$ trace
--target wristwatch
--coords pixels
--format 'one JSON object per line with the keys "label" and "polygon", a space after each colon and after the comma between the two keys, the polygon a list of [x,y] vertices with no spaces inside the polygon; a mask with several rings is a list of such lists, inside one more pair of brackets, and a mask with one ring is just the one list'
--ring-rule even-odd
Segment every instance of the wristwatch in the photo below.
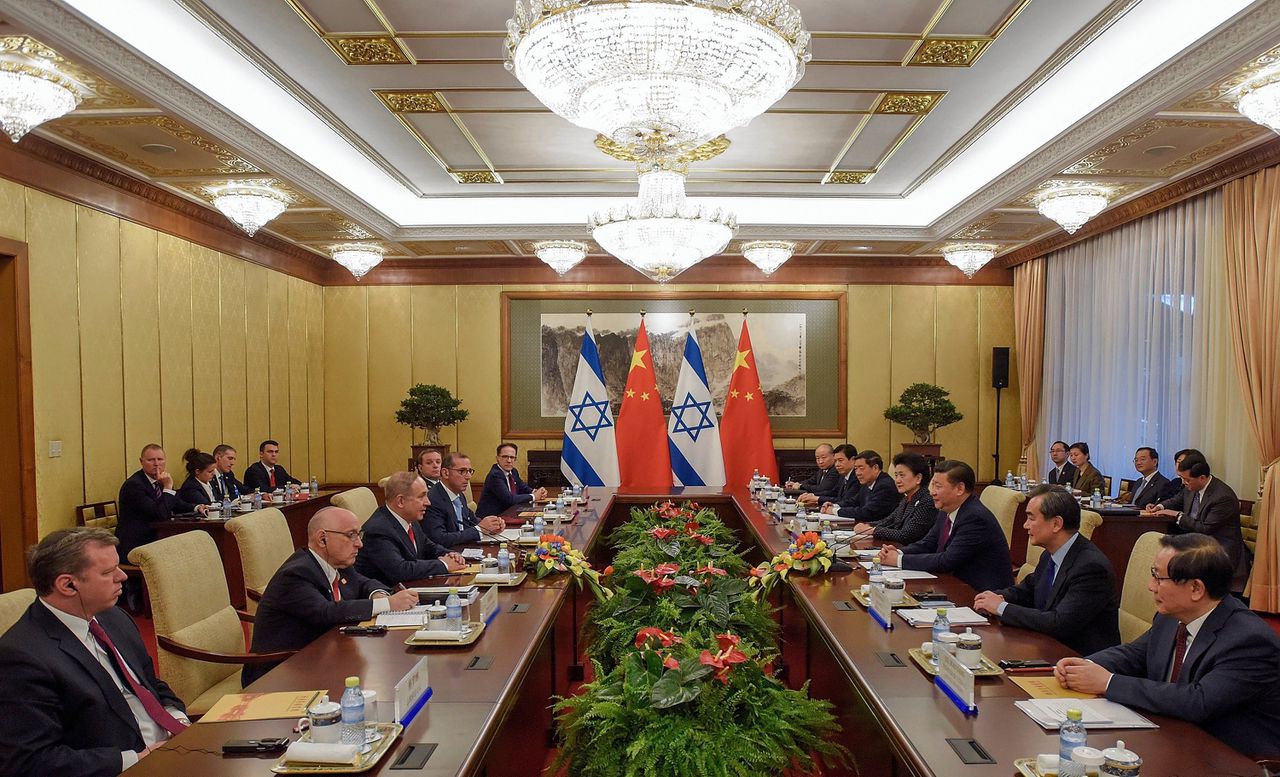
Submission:
{"label": "wristwatch", "polygon": [[1180,522],[1183,517],[1184,513],[1180,511],[1180,512],[1177,513],[1177,521],[1179,521]]}

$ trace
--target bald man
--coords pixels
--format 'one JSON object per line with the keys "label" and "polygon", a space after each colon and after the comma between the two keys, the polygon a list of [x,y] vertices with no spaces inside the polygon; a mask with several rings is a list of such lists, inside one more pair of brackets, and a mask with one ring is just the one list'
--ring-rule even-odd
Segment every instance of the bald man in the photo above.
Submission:
{"label": "bald man", "polygon": [[[290,556],[270,580],[258,608],[251,649],[254,653],[301,649],[335,626],[367,620],[381,612],[406,610],[418,604],[418,594],[405,590],[392,594],[384,583],[363,576],[351,568],[362,545],[361,521],[350,511],[334,506],[319,509],[307,526],[308,545]],[[242,672],[242,685],[247,686],[277,664],[247,664]]]}
{"label": "bald man", "polygon": [[462,571],[467,565],[460,555],[436,543],[428,536],[421,523],[427,503],[427,486],[417,472],[397,472],[390,477],[384,487],[384,505],[378,508],[364,524],[363,546],[360,550],[355,565],[357,571],[365,575],[394,584]]}

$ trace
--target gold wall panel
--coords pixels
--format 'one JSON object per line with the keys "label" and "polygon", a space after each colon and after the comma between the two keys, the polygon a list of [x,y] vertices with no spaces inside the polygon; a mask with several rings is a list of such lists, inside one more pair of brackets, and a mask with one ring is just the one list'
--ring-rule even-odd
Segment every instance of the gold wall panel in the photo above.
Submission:
{"label": "gold wall panel", "polygon": [[202,246],[193,246],[191,284],[193,391],[195,446],[208,453],[222,440],[222,407],[220,325],[219,314],[220,254]]}
{"label": "gold wall panel", "polygon": [[412,383],[412,353],[411,300],[409,287],[375,286],[368,289],[369,318],[368,323],[368,398],[370,481],[377,481],[382,477],[405,468],[411,444],[410,429],[395,422],[394,415]]}
{"label": "gold wall panel", "polygon": [[992,471],[995,436],[995,390],[990,387],[991,363],[991,351],[994,346],[1010,347],[1010,387],[1001,392],[1000,427],[1001,431],[999,475],[1002,479],[1005,471],[1012,469],[1016,471],[1020,448],[1021,432],[1017,362],[1018,355],[1015,350],[1013,291],[1011,287],[979,287],[979,339],[978,343],[979,385],[986,387],[981,390],[979,406],[978,466],[977,470],[980,482]]}
{"label": "gold wall panel", "polygon": [[248,435],[246,385],[246,344],[245,261],[223,254],[220,258],[220,287],[219,330],[222,435],[218,442],[230,445],[237,450],[237,478],[242,474],[243,468],[256,459]]}
{"label": "gold wall panel", "polygon": [[325,467],[327,480],[337,482],[366,482],[369,476],[368,369],[367,286],[348,286],[324,288],[324,397]]}
{"label": "gold wall panel", "polygon": [[256,265],[246,263],[244,296],[246,315],[246,397],[248,441],[240,463],[242,467],[258,460],[258,445],[271,436],[269,371],[268,364],[268,278],[271,271]]}
{"label": "gold wall panel", "polygon": [[191,277],[192,245],[184,240],[162,233],[157,240],[160,298],[159,307],[161,400],[163,442],[168,458],[169,470],[179,486],[182,480],[181,454],[195,443],[193,402]]}
{"label": "gold wall panel", "polygon": [[76,237],[78,261],[77,291],[79,295],[80,381],[84,442],[84,494],[93,501],[111,499],[125,477],[129,460],[125,448],[123,354],[121,315],[120,220],[100,212],[76,206]]}
{"label": "gold wall panel", "polygon": [[[433,384],[445,387],[457,395],[457,287],[439,286],[416,286],[411,289],[410,305],[411,309],[412,383]],[[456,447],[457,441],[457,426],[441,430],[441,441]]]}
{"label": "gold wall panel", "polygon": [[847,307],[850,319],[847,337],[847,408],[848,418],[846,439],[831,441],[835,443],[849,441],[859,449],[872,448],[889,457],[889,422],[883,418],[882,411],[891,403],[891,379],[892,353],[890,349],[894,333],[891,299],[892,286],[847,286]]}
{"label": "gold wall panel", "polygon": [[26,241],[26,218],[25,187],[6,179],[0,179],[0,236],[24,242]]}
{"label": "gold wall panel", "polygon": [[326,478],[325,450],[325,379],[324,362],[325,356],[324,343],[324,292],[319,286],[307,285],[307,317],[308,401],[309,463],[310,474],[323,482]]}
{"label": "gold wall panel", "polygon": [[948,458],[958,458],[975,466],[985,466],[986,462],[978,461],[979,399],[985,385],[978,369],[979,309],[979,286],[947,286],[936,289],[936,308],[935,383],[952,393],[950,399],[962,412],[964,419],[939,431],[936,438]]}
{"label": "gold wall panel", "polygon": [[288,276],[276,273],[269,273],[267,282],[268,300],[263,312],[267,320],[268,345],[266,357],[269,386],[269,418],[270,426],[267,436],[278,441],[280,448],[280,462],[287,470],[295,468],[293,462],[294,452],[291,439],[289,403],[290,393],[288,346]]}
{"label": "gold wall panel", "polygon": [[288,327],[287,338],[289,427],[290,433],[290,472],[300,479],[309,478],[310,467],[309,428],[309,416],[307,404],[308,363],[306,293],[307,282],[287,276],[288,294]]}
{"label": "gold wall panel", "polygon": [[157,251],[158,232],[126,221],[121,223],[121,282],[125,440],[127,468],[131,474],[137,467],[138,456],[144,445],[161,442],[163,437],[160,373],[159,287]]}
{"label": "gold wall panel", "polygon": [[501,325],[500,286],[464,286],[457,289],[458,367],[457,371],[458,393],[470,415],[467,421],[458,426],[458,447],[473,456],[473,462],[480,473],[487,472],[487,464],[494,459],[485,453],[496,445],[501,433],[501,359],[496,357],[501,351]]}
{"label": "gold wall panel", "polygon": [[[891,403],[896,402],[901,392],[911,384],[918,382],[934,383],[936,378],[936,349],[937,337],[936,314],[936,288],[925,286],[893,286],[891,294],[891,313],[893,324],[891,346],[892,351],[891,378]],[[913,434],[900,424],[890,424],[890,448],[896,451],[900,449],[900,443],[913,441]]]}

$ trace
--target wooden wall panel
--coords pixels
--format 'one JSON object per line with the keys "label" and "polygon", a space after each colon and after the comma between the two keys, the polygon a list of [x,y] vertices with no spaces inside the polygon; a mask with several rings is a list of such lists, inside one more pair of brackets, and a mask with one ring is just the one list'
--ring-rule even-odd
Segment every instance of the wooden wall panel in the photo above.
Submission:
{"label": "wooden wall panel", "polygon": [[90,209],[76,206],[76,237],[78,260],[79,325],[82,411],[84,431],[84,460],[82,466],[86,499],[96,501],[114,498],[130,464],[125,449],[124,395],[121,293],[120,222],[115,218]]}
{"label": "wooden wall panel", "polygon": [[[412,383],[441,385],[456,394],[457,388],[457,352],[458,345],[457,288],[444,286],[417,286],[410,288],[410,317],[412,356]],[[452,445],[457,445],[457,427],[447,427],[441,431],[441,442]]]}
{"label": "wooden wall panel", "polygon": [[501,357],[501,339],[500,286],[470,286],[458,288],[458,370],[458,390],[456,395],[463,400],[463,405],[470,413],[468,420],[458,427],[458,449],[470,454],[477,469],[482,473],[487,471],[487,464],[493,460],[489,453],[498,442],[501,432]]}
{"label": "wooden wall panel", "polygon": [[246,347],[246,396],[248,439],[245,452],[241,457],[241,465],[245,466],[258,460],[258,445],[271,436],[269,368],[268,315],[268,280],[270,271],[246,262],[244,295],[246,315],[245,341]]}
{"label": "wooden wall panel", "polygon": [[836,444],[848,441],[860,449],[871,448],[889,456],[889,422],[882,417],[883,410],[891,403],[891,367],[892,319],[891,286],[850,286],[848,292],[849,330],[847,334],[848,368],[848,423],[846,439],[827,441]]}
{"label": "wooden wall panel", "polygon": [[321,481],[325,481],[325,415],[324,326],[324,296],[321,287],[308,284],[306,288],[308,384],[307,388],[309,464],[309,474]]}
{"label": "wooden wall panel", "polygon": [[290,445],[290,470],[298,479],[309,478],[310,467],[309,456],[309,417],[307,403],[307,387],[308,377],[306,326],[306,309],[305,282],[295,278],[286,278],[288,297],[288,329],[287,333],[288,377],[288,401]]}
{"label": "wooden wall panel", "polygon": [[325,412],[324,427],[326,443],[325,467],[327,480],[337,482],[366,482],[369,476],[368,369],[367,288],[363,287],[327,288],[324,295],[324,336]]}
{"label": "wooden wall panel", "polygon": [[160,339],[161,406],[163,422],[163,444],[167,453],[169,469],[178,485],[183,480],[181,454],[195,443],[193,398],[191,277],[192,269],[192,244],[162,233],[158,240]]}
{"label": "wooden wall panel", "polygon": [[978,346],[979,324],[979,297],[976,287],[939,287],[937,291],[936,322],[937,333],[935,383],[951,392],[951,399],[962,412],[964,419],[939,431],[936,438],[948,458],[957,458],[981,469],[989,463],[979,459],[977,440],[980,419],[977,411],[983,384],[979,372]]}
{"label": "wooden wall panel", "polygon": [[[936,329],[936,287],[894,286],[891,292],[891,314],[893,324],[891,332],[891,403],[896,402],[901,392],[909,385],[916,382],[935,383]],[[909,442],[914,438],[910,430],[898,424],[891,424],[889,449],[897,453],[902,442]]]}
{"label": "wooden wall panel", "polygon": [[192,357],[195,446],[208,453],[222,441],[222,386],[220,300],[220,254],[201,246],[192,246],[191,302],[192,314]]}
{"label": "wooden wall panel", "polygon": [[291,415],[289,411],[290,371],[288,331],[289,310],[287,277],[276,273],[269,273],[267,287],[268,294],[267,305],[263,311],[267,325],[268,344],[266,357],[269,388],[269,415],[270,427],[269,436],[279,443],[281,451],[280,462],[286,469],[295,469],[290,427]]}
{"label": "wooden wall panel", "polygon": [[1000,429],[1000,459],[998,476],[1002,479],[1006,470],[1016,470],[1020,450],[1021,430],[1015,344],[1012,288],[991,287],[980,291],[978,354],[980,397],[979,407],[978,458],[983,467],[978,470],[979,480],[997,477],[992,456],[995,449],[995,391],[990,385],[992,348],[996,346],[1006,346],[1011,348],[1010,373],[1010,388],[1001,391]]}
{"label": "wooden wall panel", "polygon": [[252,448],[248,434],[247,407],[246,339],[245,264],[241,259],[219,254],[220,305],[219,310],[219,337],[222,430],[220,442],[236,448],[238,458],[236,469],[238,473],[257,457],[249,454],[257,448]]}
{"label": "wooden wall panel", "polygon": [[[163,422],[161,406],[159,301],[159,283],[157,250],[158,232],[127,222],[122,222],[120,227],[121,245],[121,280],[125,442],[127,471],[131,473],[137,469],[137,459],[144,444],[161,443],[163,437]],[[33,316],[33,329],[37,326]]]}
{"label": "wooden wall panel", "polygon": [[368,390],[370,482],[392,473],[403,469],[411,450],[411,429],[395,422],[394,415],[412,383],[411,340],[411,318],[410,290],[406,287],[371,287],[368,291],[369,320],[368,327],[369,349]]}

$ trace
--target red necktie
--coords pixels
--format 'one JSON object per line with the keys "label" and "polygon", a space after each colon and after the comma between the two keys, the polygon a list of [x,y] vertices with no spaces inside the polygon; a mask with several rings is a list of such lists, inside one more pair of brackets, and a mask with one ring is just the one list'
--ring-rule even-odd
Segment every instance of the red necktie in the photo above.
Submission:
{"label": "red necktie", "polygon": [[269,486],[273,491],[276,487],[276,482],[274,472],[274,468],[268,470],[269,478]]}
{"label": "red necktie", "polygon": [[408,525],[408,535],[411,546],[416,549],[416,540],[412,524]]}
{"label": "red necktie", "polygon": [[108,635],[95,618],[89,622],[89,631],[94,638],[108,653],[121,677],[141,703],[144,709],[154,722],[167,731],[172,736],[176,736],[188,727],[176,719],[167,711],[154,694],[135,679],[132,673],[125,668],[125,663]]}
{"label": "red necktie", "polygon": [[1176,632],[1173,664],[1169,682],[1177,684],[1184,659],[1187,648],[1188,631],[1186,625],[1180,623]]}
{"label": "red necktie", "polygon": [[952,521],[949,515],[944,516],[944,522],[940,533],[938,545],[938,552],[942,552],[945,548],[948,541],[951,528]]}
{"label": "red necktie", "polygon": [[338,582],[338,577],[335,576],[331,584],[333,600],[335,602],[339,602],[342,598]]}
{"label": "red necktie", "polygon": [[510,490],[513,495],[516,494],[516,487],[513,474],[509,472],[507,474],[507,478]]}

